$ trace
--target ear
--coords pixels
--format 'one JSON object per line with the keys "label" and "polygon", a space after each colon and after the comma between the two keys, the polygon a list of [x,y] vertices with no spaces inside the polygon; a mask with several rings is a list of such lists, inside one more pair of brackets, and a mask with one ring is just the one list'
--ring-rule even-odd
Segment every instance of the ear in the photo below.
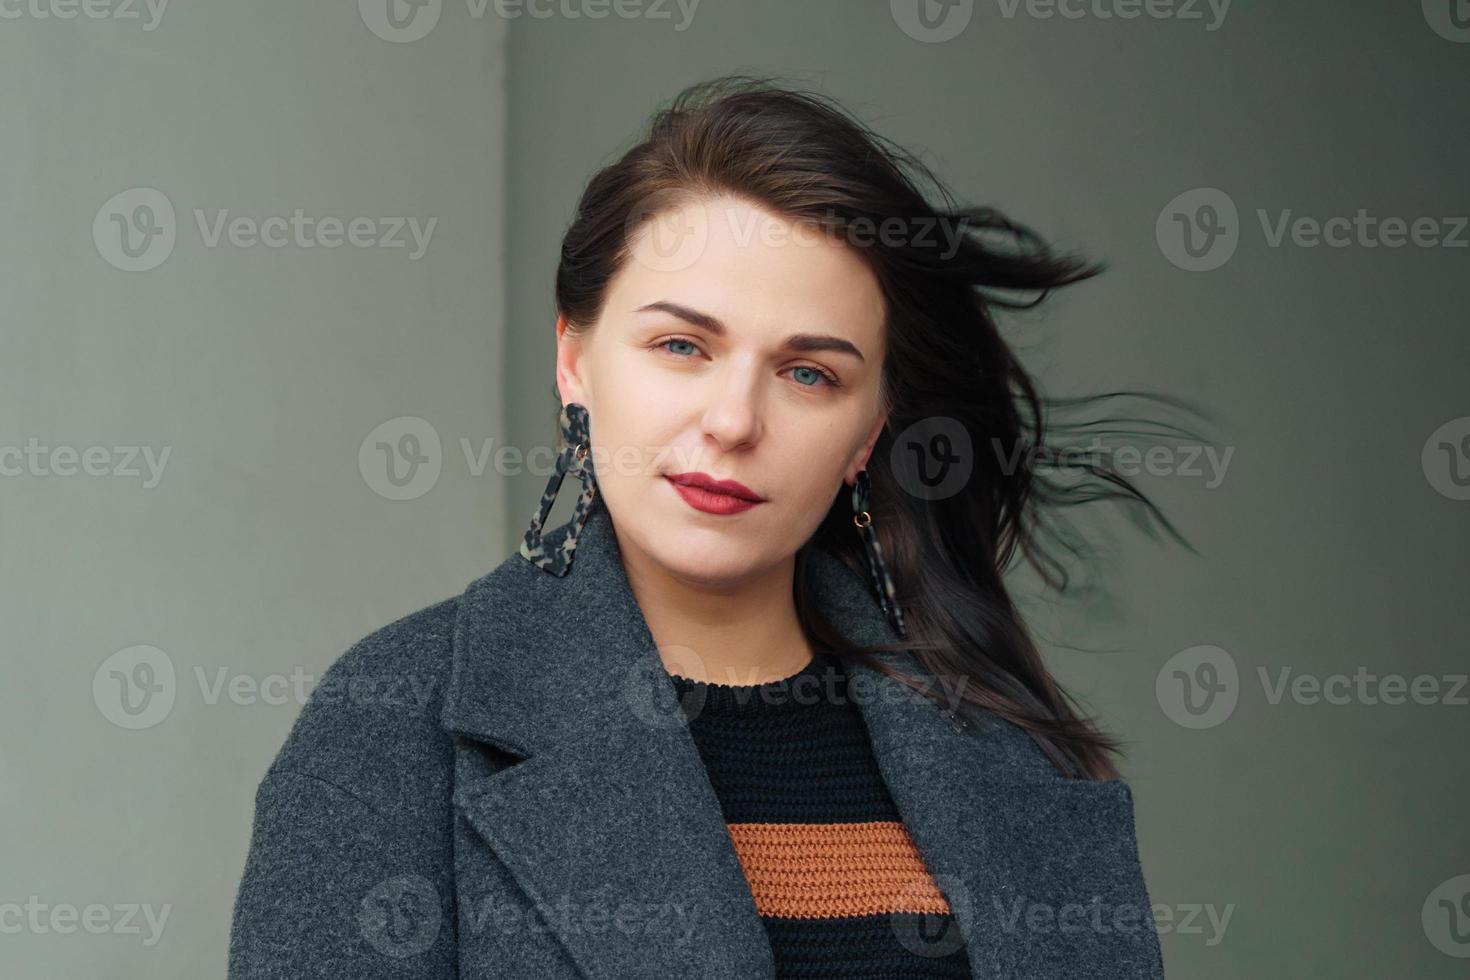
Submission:
{"label": "ear", "polygon": [[885,411],[880,415],[864,441],[855,454],[844,477],[844,482],[850,486],[856,483],[856,474],[865,468],[877,441],[888,421],[889,412]]}
{"label": "ear", "polygon": [[556,384],[563,406],[575,402],[588,406],[589,412],[593,409],[588,400],[589,396],[581,376],[581,357],[585,351],[584,336],[570,331],[565,316],[559,314],[555,325],[557,350],[556,357]]}

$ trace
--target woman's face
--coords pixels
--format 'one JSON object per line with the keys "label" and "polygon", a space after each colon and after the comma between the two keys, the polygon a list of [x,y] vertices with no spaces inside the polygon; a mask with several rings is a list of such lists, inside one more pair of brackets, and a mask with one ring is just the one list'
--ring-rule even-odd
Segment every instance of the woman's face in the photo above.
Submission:
{"label": "woman's face", "polygon": [[[884,422],[880,402],[885,306],[878,281],[850,245],[833,240],[818,225],[789,221],[735,198],[702,198],[662,212],[631,240],[631,256],[611,282],[600,320],[579,338],[558,321],[558,385],[563,402],[587,406],[598,485],[626,553],[630,548],[683,580],[717,586],[756,577],[790,558],[818,527],[840,488],[864,466]],[[727,512],[728,499],[679,489],[669,477],[696,473],[739,483],[764,499],[738,512]]]}

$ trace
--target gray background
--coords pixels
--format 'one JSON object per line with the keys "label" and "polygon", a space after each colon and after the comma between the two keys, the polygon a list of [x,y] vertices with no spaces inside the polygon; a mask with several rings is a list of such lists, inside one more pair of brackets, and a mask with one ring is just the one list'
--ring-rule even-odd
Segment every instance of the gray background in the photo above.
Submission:
{"label": "gray background", "polygon": [[[1187,396],[1208,410],[1211,447],[1233,454],[1219,484],[1180,453],[1165,472],[1138,478],[1201,553],[1150,540],[1106,507],[1088,516],[1111,597],[1061,608],[1041,605],[1024,575],[1016,582],[1059,675],[1127,744],[1143,859],[1171,978],[1464,977],[1470,948],[1436,933],[1434,892],[1470,870],[1469,706],[1437,704],[1273,702],[1259,675],[1465,675],[1463,563],[1470,513],[1430,436],[1448,422],[1455,442],[1469,429],[1466,230],[1458,247],[1270,244],[1259,216],[1434,218],[1445,235],[1468,213],[1470,43],[1438,34],[1448,3],[1280,5],[1236,0],[1222,20],[1202,5],[1188,17],[1062,18],[980,2],[955,38],[927,42],[902,29],[905,2],[703,2],[682,31],[683,16],[504,18],[451,1],[428,37],[405,44],[374,36],[352,5],[223,4],[169,8],[153,32],[134,22],[16,18],[0,29],[0,159],[5,165],[0,445],[173,447],[159,486],[124,476],[0,475],[0,883],[0,902],[173,904],[161,943],[146,949],[138,935],[0,934],[0,964],[10,976],[222,976],[231,901],[246,849],[253,789],[300,706],[207,696],[197,677],[317,674],[363,633],[459,589],[510,553],[534,506],[546,471],[473,463],[485,446],[545,451],[554,438],[552,277],[561,235],[586,178],[636,140],[651,111],[686,85],[729,70],[772,74],[833,94],[881,132],[918,152],[966,203],[989,203],[1112,268],[1006,325],[1048,394],[1144,388]],[[384,248],[205,247],[191,211],[289,215],[297,206],[314,215],[439,218],[425,256]],[[178,212],[178,244],[158,269],[128,274],[107,263],[89,232],[103,202],[132,186],[163,189]],[[139,644],[164,650],[178,673],[176,704],[158,724],[131,731],[111,721],[90,688],[109,656]],[[1158,224],[1179,194],[1218,189],[1238,209],[1234,254],[1209,271],[1185,271]],[[1232,711],[1201,728],[1179,723],[1173,658],[1204,645],[1237,668]],[[425,418],[441,441],[439,477],[403,501],[372,465],[378,437],[399,447],[407,416]]]}

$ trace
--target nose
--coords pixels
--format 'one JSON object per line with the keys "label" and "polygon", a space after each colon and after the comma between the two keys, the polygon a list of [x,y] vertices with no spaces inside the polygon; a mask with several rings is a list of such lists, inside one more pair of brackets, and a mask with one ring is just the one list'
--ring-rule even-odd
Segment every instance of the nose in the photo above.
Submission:
{"label": "nose", "polygon": [[719,373],[711,379],[712,387],[710,400],[703,414],[702,423],[705,434],[716,441],[724,453],[753,445],[760,440],[764,427],[758,371],[754,365],[731,365],[728,370]]}

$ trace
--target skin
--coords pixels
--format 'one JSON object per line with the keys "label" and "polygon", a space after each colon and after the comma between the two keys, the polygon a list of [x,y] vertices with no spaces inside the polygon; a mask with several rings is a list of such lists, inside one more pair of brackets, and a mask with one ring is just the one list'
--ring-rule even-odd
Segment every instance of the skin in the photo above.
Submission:
{"label": "skin", "polygon": [[[557,384],[563,401],[587,405],[594,465],[629,581],[667,670],[681,676],[727,684],[758,684],[792,675],[809,663],[813,653],[800,627],[793,600],[794,554],[820,524],[843,484],[853,485],[886,421],[881,399],[885,304],[878,281],[852,247],[738,198],[706,196],[663,211],[634,235],[630,257],[611,282],[600,319],[582,334],[570,332],[564,317],[557,320]],[[723,516],[704,513],[686,503],[663,475],[690,471],[738,481],[768,499],[741,513]],[[861,356],[834,350],[795,350],[786,343],[792,334],[816,335],[850,343]],[[723,334],[666,309],[640,310],[662,302],[721,321]],[[841,382],[831,387],[824,370]]]}

